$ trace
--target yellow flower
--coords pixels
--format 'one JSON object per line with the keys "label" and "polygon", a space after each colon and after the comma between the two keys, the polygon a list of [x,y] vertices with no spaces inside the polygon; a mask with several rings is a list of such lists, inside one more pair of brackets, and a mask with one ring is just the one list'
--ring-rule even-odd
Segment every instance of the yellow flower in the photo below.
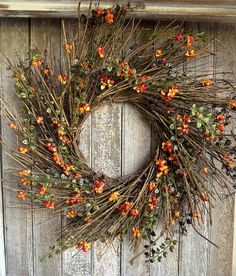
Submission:
{"label": "yellow flower", "polygon": [[117,201],[119,197],[119,192],[115,192],[111,193],[111,194],[109,198],[109,201],[112,202],[113,201]]}
{"label": "yellow flower", "polygon": [[188,57],[194,57],[196,54],[194,49],[190,50],[188,50],[185,55]]}

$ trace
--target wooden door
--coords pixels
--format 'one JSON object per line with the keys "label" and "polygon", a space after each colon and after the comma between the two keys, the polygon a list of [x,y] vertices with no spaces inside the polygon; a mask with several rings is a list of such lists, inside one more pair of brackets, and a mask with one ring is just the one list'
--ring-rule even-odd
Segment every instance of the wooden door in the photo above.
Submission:
{"label": "wooden door", "polygon": [[[53,222],[47,219],[49,215],[47,211],[38,211],[34,213],[17,207],[18,202],[12,190],[18,185],[9,171],[14,165],[7,153],[7,147],[3,146],[1,158],[2,177],[5,179],[4,184],[12,189],[2,188],[0,200],[0,275],[19,276],[87,276],[91,275],[106,276],[146,276],[230,276],[232,268],[233,226],[233,199],[222,194],[222,201],[216,201],[213,213],[213,226],[209,229],[209,221],[205,220],[203,228],[198,229],[202,234],[220,246],[218,250],[189,228],[188,236],[179,235],[176,229],[176,234],[178,245],[173,253],[160,263],[151,264],[145,264],[143,255],[137,259],[132,266],[128,262],[133,253],[128,246],[128,241],[105,248],[103,244],[96,243],[89,253],[78,253],[72,249],[48,260],[41,262],[40,258],[46,253],[49,245],[53,243],[54,237],[54,226],[60,227],[63,222],[60,216],[54,217]],[[136,109],[127,104],[113,104],[100,108],[88,118],[84,126],[81,148],[93,168],[103,171],[111,176],[125,175],[139,169],[149,159],[154,144],[151,127]],[[0,23],[0,47],[6,56],[16,60],[17,56],[26,57],[30,48],[36,46],[42,50],[47,48],[56,67],[60,62],[63,45],[61,31],[61,23],[59,19],[13,19],[1,18]],[[186,23],[185,28],[189,30],[196,30],[206,32],[209,42],[216,39],[212,46],[217,55],[208,60],[199,61],[207,63],[207,68],[214,78],[215,73],[214,69],[216,65],[224,72],[224,78],[236,78],[236,24],[216,23]],[[1,93],[10,99],[11,104],[17,107],[17,103],[13,96],[11,74],[4,62],[1,63]],[[1,125],[1,133],[3,137],[12,147],[16,147],[16,141],[11,132],[2,120]],[[76,20],[66,20],[67,29],[73,30],[76,25]],[[150,21],[144,28],[151,28],[156,24]]]}

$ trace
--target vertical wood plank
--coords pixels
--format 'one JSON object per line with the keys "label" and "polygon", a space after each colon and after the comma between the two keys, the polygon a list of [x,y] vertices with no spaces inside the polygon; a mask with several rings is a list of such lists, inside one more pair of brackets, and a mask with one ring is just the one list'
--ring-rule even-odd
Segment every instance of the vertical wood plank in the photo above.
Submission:
{"label": "vertical wood plank", "polygon": [[[42,210],[35,212],[33,217],[34,227],[34,252],[35,260],[34,271],[35,275],[61,275],[61,255],[54,256],[50,259],[46,258],[43,262],[40,262],[40,258],[44,256],[48,252],[49,246],[55,244],[56,239],[55,232],[56,229],[60,229],[61,225],[61,216],[59,215],[52,217],[52,212],[43,208]],[[58,66],[61,56],[61,33],[60,22],[59,20],[41,19],[32,19],[31,24],[31,47],[33,48],[37,47],[39,49],[43,51],[47,49],[50,59],[52,68],[58,68],[58,72],[54,72],[56,75],[59,71],[59,66]]]}
{"label": "vertical wood plank", "polygon": [[[187,235],[180,235],[179,264],[179,275],[192,275],[197,276],[202,275],[209,275],[209,262],[210,244],[203,238],[197,234],[194,230],[190,224],[187,228]],[[214,24],[210,24],[186,23],[185,31],[192,32],[204,32],[206,36],[206,43],[212,43],[209,50],[213,50],[213,45],[212,41],[214,33]],[[197,58],[195,63],[196,67],[196,75],[201,74],[208,74],[210,78],[213,78],[213,56],[208,58]],[[209,219],[206,210],[203,210],[202,215],[204,219],[200,226],[196,225],[196,227],[201,234],[210,240]],[[211,180],[209,180],[209,185],[211,185]],[[195,64],[191,63],[191,67]],[[198,73],[197,70],[201,70]]]}
{"label": "vertical wood plank", "polygon": [[[162,259],[161,262],[156,261],[150,265],[150,276],[163,275],[167,276],[178,275],[178,270],[179,246],[179,242],[178,242],[174,249],[173,252],[169,253],[167,257]],[[161,142],[159,141],[154,140],[154,137],[155,133],[152,133],[152,154],[155,150],[156,144]],[[163,225],[161,221],[160,221],[155,231],[158,237],[163,228]],[[177,241],[179,241],[179,230],[177,225],[176,227],[173,231],[174,237]],[[154,50],[162,48],[159,46],[161,45],[163,41],[163,37],[157,41],[154,46]],[[163,28],[167,27],[170,23],[169,21],[165,22],[164,21],[159,25],[160,29],[162,26]],[[176,35],[175,31],[173,31],[173,37]],[[157,24],[155,21],[154,24],[154,28],[155,28]],[[178,69],[182,71],[182,68]],[[178,23],[175,24],[178,25]]]}
{"label": "vertical wood plank", "polygon": [[[139,110],[135,107],[130,104],[125,103],[123,107],[122,126],[123,133],[122,138],[122,175],[124,176],[133,173],[138,170],[143,168],[146,165],[150,158],[151,148],[151,127],[149,123],[143,117]],[[139,247],[134,250],[129,247],[129,241],[127,236],[122,245],[123,248],[122,253],[122,276],[132,276],[130,275],[142,276],[149,275],[150,271],[149,263],[145,263],[145,258],[144,253],[135,259],[132,265],[130,265],[129,260],[141,251],[143,250],[144,243],[142,242]]]}
{"label": "vertical wood plank", "polygon": [[[75,276],[79,275],[84,276],[88,276],[92,275],[92,264],[93,248],[88,252],[86,253],[73,248],[71,248],[63,253],[63,276]],[[91,114],[83,124],[80,136],[80,148],[89,165],[91,165]],[[76,33],[78,24],[77,20],[64,20],[65,28],[68,42],[72,41]],[[64,44],[64,37],[62,37],[62,47]],[[66,73],[65,71],[61,73]],[[62,55],[63,57],[63,52]]]}
{"label": "vertical wood plank", "polygon": [[[19,203],[14,192],[4,189],[3,195],[4,209],[5,244],[6,264],[6,274],[10,276],[21,275],[33,275],[32,235],[32,216],[30,210],[26,210],[22,208],[12,208]],[[18,19],[14,20],[8,19],[1,19],[1,48],[6,56],[10,58],[12,61],[17,62],[19,57],[23,58],[27,58],[29,46],[29,35],[28,20],[24,19]],[[6,64],[2,63],[2,80],[1,87],[5,98],[11,103],[19,109],[19,104],[15,97],[13,92],[14,86],[14,82],[11,78],[13,73],[8,69]],[[12,182],[5,181],[4,184],[13,188],[17,188],[17,183],[18,179],[9,172],[9,168],[16,168],[20,166],[14,163],[12,159],[6,154],[7,148],[3,146],[3,161],[2,165],[4,169],[2,176],[5,179],[12,179]],[[17,149],[17,139],[13,133],[3,121],[2,126],[2,133],[3,137],[12,148]]]}
{"label": "vertical wood plank", "polygon": [[[232,261],[233,239],[233,232],[234,218],[233,214],[234,210],[234,201],[233,197],[227,197],[227,195],[223,193],[220,194],[221,200],[215,201],[215,207],[213,210],[213,224],[211,230],[211,239],[218,244],[219,248],[211,247],[210,256],[210,270],[209,275],[213,276],[231,275],[232,271]],[[236,71],[236,54],[235,50],[236,32],[236,24],[217,24],[216,35],[217,42],[216,45],[216,68],[219,68],[223,73],[222,78],[235,81]],[[236,121],[233,117],[232,127],[235,134],[235,129]],[[227,72],[233,72],[230,74]]]}
{"label": "vertical wood plank", "polygon": [[[92,163],[92,167],[97,171],[102,172],[112,177],[116,177],[121,175],[121,105],[117,104],[109,104],[101,107],[92,114],[92,149],[91,153]],[[120,275],[120,250],[118,242],[114,242],[113,246],[107,247],[105,244],[97,242],[94,247],[94,254],[93,275],[97,276],[104,275],[109,275],[111,276]]]}

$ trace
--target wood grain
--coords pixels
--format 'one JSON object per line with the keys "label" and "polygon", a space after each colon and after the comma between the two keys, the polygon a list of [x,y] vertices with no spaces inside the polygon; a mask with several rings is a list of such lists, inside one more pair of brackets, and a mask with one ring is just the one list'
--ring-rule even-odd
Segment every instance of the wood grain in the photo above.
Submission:
{"label": "wood grain", "polygon": [[[210,262],[209,267],[211,276],[231,275],[232,271],[232,260],[233,238],[233,232],[234,218],[233,214],[234,210],[234,197],[228,197],[226,191],[218,190],[220,193],[220,198],[222,199],[215,202],[215,207],[213,210],[213,224],[211,230],[211,239],[219,245],[219,249],[212,247],[210,249]],[[222,77],[229,80],[230,79],[235,81],[236,71],[236,55],[235,50],[236,32],[236,26],[232,24],[217,24],[216,35],[217,42],[215,47],[217,52],[216,59],[216,66],[222,73],[223,71]],[[235,129],[236,120],[234,116],[232,126],[234,133]]]}
{"label": "wood grain", "polygon": [[[91,135],[92,139],[92,146],[91,150],[92,166],[95,170],[106,174],[112,177],[117,177],[121,175],[121,105],[112,103],[109,105],[104,105],[93,113],[92,114],[92,131]],[[118,242],[114,242],[113,246],[107,246],[104,244],[97,242],[94,246],[94,255],[93,272],[95,276],[106,275],[116,276],[120,274],[120,250]]]}
{"label": "wood grain", "polygon": [[[4,179],[13,180],[12,182],[7,181],[3,182],[5,186],[3,194],[4,212],[5,247],[6,269],[6,274],[10,276],[21,275],[32,275],[33,268],[32,241],[32,217],[31,212],[23,208],[19,208],[19,201],[16,197],[16,193],[8,189],[8,187],[13,189],[18,188],[18,178],[14,177],[9,171],[15,168],[19,168],[19,164],[17,164],[6,154],[10,152],[5,145],[3,148],[3,171],[2,175]],[[8,19],[1,19],[1,48],[8,57],[15,63],[18,61],[18,57],[27,58],[29,47],[29,37],[28,20],[21,19],[12,21]],[[15,97],[13,92],[14,82],[12,79],[12,72],[8,69],[7,65],[2,62],[2,89],[5,99],[10,103],[14,103],[19,113],[19,102],[15,100]],[[3,121],[2,130],[3,139],[7,141],[8,145],[14,149],[17,149],[17,144],[18,142],[15,136],[6,124]],[[17,204],[18,208],[15,208]]]}
{"label": "wood grain", "polygon": [[[54,256],[50,259],[46,258],[42,263],[40,260],[41,258],[48,253],[49,246],[55,244],[56,238],[55,232],[57,234],[61,226],[61,215],[53,215],[53,212],[44,208],[43,209],[34,213],[33,219],[34,225],[33,229],[34,237],[34,257],[35,255],[34,273],[37,275],[61,275],[61,255]],[[47,19],[44,20],[32,19],[31,24],[31,48],[33,49],[37,47],[40,50],[44,52],[45,49],[47,49],[51,68],[56,68],[53,73],[57,76],[59,72],[59,66],[61,55],[61,36],[60,21]]]}
{"label": "wood grain", "polygon": [[[122,133],[122,175],[127,175],[133,173],[138,170],[143,168],[147,164],[150,159],[151,143],[151,127],[149,123],[145,120],[139,110],[135,107],[130,104],[124,104],[123,109],[122,124],[123,122]],[[129,260],[143,249],[144,243],[142,242],[139,247],[134,250],[129,246],[129,241],[127,237],[124,241],[122,249],[122,275],[135,275],[140,276],[149,275],[150,268],[149,264],[145,264],[145,258],[144,254],[138,257],[131,266]]]}
{"label": "wood grain", "polygon": [[[137,3],[145,8],[131,14],[137,16],[135,17],[151,20],[156,20],[162,18],[169,19],[170,17],[173,19],[175,18],[193,21],[194,20],[203,21],[207,21],[211,20],[216,21],[236,21],[236,8],[235,1],[231,0],[221,2],[214,0],[202,1],[204,0],[196,1],[192,0],[184,1],[185,0],[178,1],[170,0],[167,2],[163,0],[161,1],[132,1],[133,4]],[[0,16],[5,17],[36,17],[43,18],[48,17],[52,18],[59,17],[70,17],[77,18],[78,14],[78,2],[74,1],[69,3],[65,1],[58,2],[52,1],[48,2],[40,1],[6,1],[0,3]],[[123,1],[113,1],[99,1],[101,6],[104,8],[109,8],[112,4],[123,3]],[[87,13],[90,1],[81,1],[81,12]],[[94,0],[93,8],[97,6],[97,2]]]}

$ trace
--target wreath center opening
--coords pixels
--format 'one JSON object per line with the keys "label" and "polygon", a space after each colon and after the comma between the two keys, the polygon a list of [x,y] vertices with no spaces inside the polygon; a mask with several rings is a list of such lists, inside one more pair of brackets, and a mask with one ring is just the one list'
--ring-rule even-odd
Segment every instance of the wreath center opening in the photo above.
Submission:
{"label": "wreath center opening", "polygon": [[110,177],[120,177],[132,174],[141,169],[147,164],[151,157],[152,149],[153,145],[152,140],[152,132],[150,123],[146,120],[141,112],[133,105],[129,103],[112,103],[106,104],[91,112],[83,124],[80,139],[80,149],[87,161],[89,166],[97,173],[102,173]]}

